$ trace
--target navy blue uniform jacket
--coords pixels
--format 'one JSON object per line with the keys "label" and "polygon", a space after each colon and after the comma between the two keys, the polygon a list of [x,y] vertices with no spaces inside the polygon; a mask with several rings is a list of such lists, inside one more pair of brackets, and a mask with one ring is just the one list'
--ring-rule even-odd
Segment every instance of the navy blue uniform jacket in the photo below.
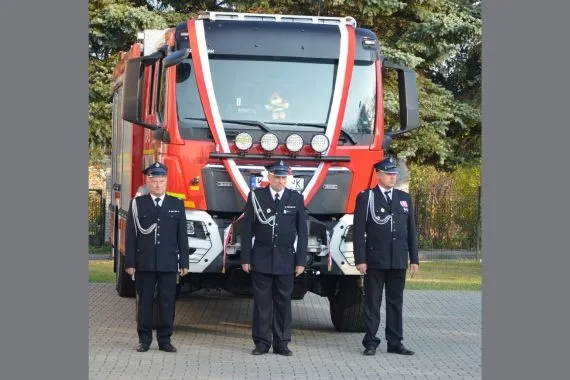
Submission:
{"label": "navy blue uniform jacket", "polygon": [[408,261],[413,264],[419,264],[417,244],[415,216],[411,198],[406,192],[393,188],[391,208],[387,203],[379,188],[375,186],[373,190],[375,213],[381,219],[391,214],[393,219],[393,225],[392,229],[389,221],[385,224],[379,225],[373,221],[369,210],[367,215],[369,194],[368,190],[362,192],[357,196],[354,217],[353,233],[355,261],[356,265],[365,263],[369,268],[384,269],[407,269]]}
{"label": "navy blue uniform jacket", "polygon": [[[295,266],[306,266],[306,251],[308,242],[307,219],[303,196],[298,192],[285,189],[282,197],[277,208],[268,187],[253,190],[260,204],[263,211],[267,217],[276,215],[274,234],[270,225],[260,223],[254,211],[252,200],[252,192],[249,194],[244,213],[240,259],[242,264],[251,264],[253,271],[267,274],[282,275],[295,273]],[[295,250],[294,243],[297,236],[297,244]],[[252,236],[255,238],[252,247]]]}
{"label": "navy blue uniform jacket", "polygon": [[158,223],[156,231],[156,245],[155,241],[155,232],[146,235],[134,230],[136,227],[133,219],[132,202],[129,208],[127,219],[125,267],[133,267],[138,271],[178,272],[178,268],[189,268],[189,254],[185,210],[183,200],[165,194],[159,214],[155,209],[155,205],[149,193],[135,198],[139,220],[142,228],[147,228],[154,223]]}

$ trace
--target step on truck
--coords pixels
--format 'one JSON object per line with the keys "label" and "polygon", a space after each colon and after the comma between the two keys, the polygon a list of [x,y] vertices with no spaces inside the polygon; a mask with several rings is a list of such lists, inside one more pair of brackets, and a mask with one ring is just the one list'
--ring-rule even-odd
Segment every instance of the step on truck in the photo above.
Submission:
{"label": "step on truck", "polygon": [[[352,239],[353,210],[358,192],[377,183],[372,164],[380,159],[393,138],[419,127],[418,104],[415,73],[410,69],[390,63],[382,55],[378,38],[371,30],[358,27],[354,18],[220,12],[202,12],[197,17],[165,30],[144,30],[128,51],[122,53],[113,73],[112,192],[110,205],[111,241],[114,254],[117,292],[123,297],[135,297],[134,283],[124,270],[126,215],[132,198],[145,192],[143,169],[156,160],[168,166],[168,194],[181,198],[185,203],[190,254],[190,274],[180,279],[178,291],[189,292],[204,289],[219,289],[235,294],[251,294],[251,276],[243,272],[240,263],[240,218],[250,189],[266,185],[267,165],[281,159],[292,168],[287,187],[303,193],[308,217],[309,240],[305,272],[295,280],[293,299],[301,299],[308,291],[329,298],[331,322],[338,331],[361,332],[362,277],[355,267]],[[398,82],[399,124],[384,131],[383,79],[389,75]]]}

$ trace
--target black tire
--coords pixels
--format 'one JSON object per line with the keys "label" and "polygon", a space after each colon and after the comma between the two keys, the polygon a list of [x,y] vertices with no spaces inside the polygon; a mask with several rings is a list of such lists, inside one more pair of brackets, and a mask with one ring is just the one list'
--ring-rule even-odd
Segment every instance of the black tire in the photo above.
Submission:
{"label": "black tire", "polygon": [[307,292],[307,290],[306,286],[294,286],[291,298],[293,300],[302,300]]}
{"label": "black tire", "polygon": [[120,297],[124,297],[129,298],[135,297],[136,290],[135,289],[135,284],[131,277],[125,272],[124,263],[124,256],[115,249],[115,254],[117,258],[117,262],[118,268],[116,268],[116,289]]}
{"label": "black tire", "polygon": [[309,283],[310,279],[307,274],[303,274],[296,278],[295,277],[293,291],[291,296],[292,300],[302,300],[308,291],[309,287]]}
{"label": "black tire", "polygon": [[118,255],[120,254],[117,247],[118,245],[118,207],[114,205],[114,211],[113,232],[114,230],[113,237],[113,244],[112,248],[113,260],[113,268],[115,273],[117,272],[118,266]]}
{"label": "black tire", "polygon": [[302,291],[304,292],[293,292],[291,299],[294,300],[302,300],[306,294],[306,291]]}
{"label": "black tire", "polygon": [[362,308],[363,304],[362,293],[362,289],[359,285],[359,276],[345,276],[338,279],[334,293],[329,296],[330,312],[332,322],[337,331],[342,332],[364,332],[364,325],[362,315]]}

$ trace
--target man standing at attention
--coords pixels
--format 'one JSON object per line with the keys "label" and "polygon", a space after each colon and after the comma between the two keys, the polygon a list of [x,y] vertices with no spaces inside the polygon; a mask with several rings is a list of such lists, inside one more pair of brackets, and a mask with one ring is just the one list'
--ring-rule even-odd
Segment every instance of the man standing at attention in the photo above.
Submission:
{"label": "man standing at attention", "polygon": [[241,256],[242,269],[247,273],[251,273],[254,301],[252,336],[255,346],[252,355],[261,355],[267,353],[272,345],[274,354],[291,356],[292,352],[288,347],[291,337],[291,299],[295,277],[303,273],[306,262],[306,251],[308,242],[307,227],[307,220],[303,196],[299,193],[286,188],[289,168],[282,160],[268,169],[269,186],[250,191],[244,213],[241,248]]}
{"label": "man standing at attention", "polygon": [[166,194],[167,182],[167,167],[157,162],[145,169],[146,181],[149,193],[134,198],[130,205],[127,220],[125,264],[125,271],[135,278],[135,283],[138,300],[137,329],[139,340],[138,352],[148,352],[152,339],[152,321],[153,299],[156,286],[159,317],[159,324],[157,330],[157,340],[160,351],[176,352],[176,348],[171,343],[172,330],[174,315],[177,274],[179,270],[181,276],[185,276],[189,269],[189,252],[184,204],[182,200]]}
{"label": "man standing at attention", "polygon": [[411,355],[415,354],[402,344],[403,336],[402,305],[408,259],[410,263],[410,273],[412,278],[419,268],[415,219],[411,198],[406,192],[394,189],[397,177],[396,161],[392,157],[388,157],[374,165],[379,182],[377,187],[363,191],[357,196],[354,217],[354,251],[356,267],[364,275],[364,295],[363,316],[365,327],[365,334],[362,343],[365,348],[363,354],[370,356],[375,354],[380,341],[376,336],[380,322],[380,311],[383,290],[385,287],[386,305],[386,319],[385,336],[388,352],[403,355]]}

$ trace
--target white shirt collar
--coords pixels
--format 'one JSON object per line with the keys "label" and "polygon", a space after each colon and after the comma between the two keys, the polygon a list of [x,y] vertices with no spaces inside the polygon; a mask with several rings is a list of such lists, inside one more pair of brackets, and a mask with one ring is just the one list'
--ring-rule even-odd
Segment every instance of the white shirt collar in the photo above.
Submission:
{"label": "white shirt collar", "polygon": [[382,194],[385,195],[386,191],[387,191],[391,194],[389,195],[392,196],[393,188],[389,190],[384,188],[379,184],[378,185],[378,186]]}
{"label": "white shirt collar", "polygon": [[157,198],[161,200],[159,201],[162,202],[164,198],[165,195],[164,194],[161,196],[155,196],[151,194],[151,197],[154,203],[155,202],[156,204],[156,200]]}
{"label": "white shirt collar", "polygon": [[[272,198],[275,199],[275,195],[277,192],[270,187],[269,187],[271,194]],[[285,190],[286,189],[284,189],[279,192],[279,198],[281,199]]]}

